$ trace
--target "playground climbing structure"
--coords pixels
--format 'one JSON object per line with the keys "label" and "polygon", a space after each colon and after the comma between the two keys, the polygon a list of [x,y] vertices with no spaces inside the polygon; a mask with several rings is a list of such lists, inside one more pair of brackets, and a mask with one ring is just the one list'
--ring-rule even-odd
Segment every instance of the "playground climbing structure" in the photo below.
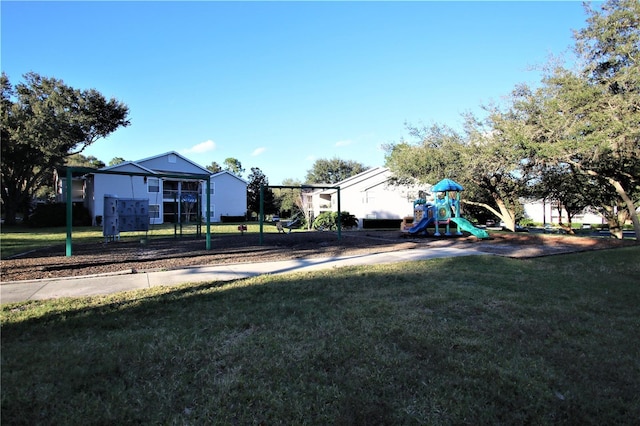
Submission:
{"label": "playground climbing structure", "polygon": [[422,199],[414,200],[414,225],[406,231],[411,234],[428,233],[427,228],[433,225],[435,228],[434,236],[438,237],[443,235],[440,231],[440,226],[444,226],[444,236],[451,236],[451,224],[456,225],[456,230],[455,235],[463,235],[462,231],[468,232],[481,239],[489,238],[489,234],[485,230],[475,227],[471,222],[460,216],[460,194],[464,189],[461,185],[450,179],[444,179],[432,187],[431,191],[436,195],[433,202]]}

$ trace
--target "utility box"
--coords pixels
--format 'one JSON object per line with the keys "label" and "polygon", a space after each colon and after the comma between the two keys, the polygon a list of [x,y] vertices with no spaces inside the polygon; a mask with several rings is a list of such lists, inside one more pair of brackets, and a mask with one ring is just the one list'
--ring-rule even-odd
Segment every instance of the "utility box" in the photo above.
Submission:
{"label": "utility box", "polygon": [[104,200],[103,235],[107,241],[120,239],[120,232],[149,231],[149,199],[121,199],[114,195],[105,195]]}
{"label": "utility box", "polygon": [[117,195],[113,195],[105,194],[104,199],[103,224],[103,235],[106,241],[119,239],[119,223],[118,200]]}

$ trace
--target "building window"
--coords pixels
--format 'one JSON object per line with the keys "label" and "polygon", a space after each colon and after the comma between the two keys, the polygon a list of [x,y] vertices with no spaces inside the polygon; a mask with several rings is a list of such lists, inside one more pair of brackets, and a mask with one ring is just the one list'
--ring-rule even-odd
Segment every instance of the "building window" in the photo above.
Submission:
{"label": "building window", "polygon": [[160,189],[159,180],[160,179],[154,178],[148,178],[147,180],[148,192],[151,193],[158,193]]}
{"label": "building window", "polygon": [[160,205],[156,204],[150,204],[149,207],[149,215],[150,219],[159,219],[160,217]]}
{"label": "building window", "polygon": [[365,193],[364,191],[363,202],[365,204],[369,204],[374,202],[375,200],[375,192],[371,191],[366,191]]}
{"label": "building window", "polygon": [[170,154],[168,157],[168,162],[171,163],[176,163],[177,161],[177,156],[174,154]]}

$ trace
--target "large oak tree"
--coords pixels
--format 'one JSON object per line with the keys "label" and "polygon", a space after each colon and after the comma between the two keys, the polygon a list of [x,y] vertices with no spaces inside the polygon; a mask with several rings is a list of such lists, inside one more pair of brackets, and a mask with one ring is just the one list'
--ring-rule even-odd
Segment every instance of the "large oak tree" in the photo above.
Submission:
{"label": "large oak tree", "polygon": [[[622,237],[622,224],[629,219],[633,222],[636,238],[640,240],[640,222],[636,211],[640,202],[640,65],[640,3],[635,0],[609,0],[598,12],[586,6],[589,17],[585,28],[575,32],[575,50],[579,59],[574,70],[557,65],[549,68],[539,88],[534,90],[524,85],[516,87],[506,107],[491,109],[485,125],[474,119],[467,120],[467,132],[463,135],[441,131],[445,126],[436,126],[417,134],[419,142],[411,144],[404,142],[388,145],[387,165],[401,176],[416,178],[420,181],[434,183],[440,178],[449,177],[471,186],[473,198],[494,200],[480,203],[501,218],[510,227],[514,223],[518,198],[532,195],[533,190],[540,191],[541,185],[549,185],[543,192],[549,196],[561,197],[575,209],[588,203],[600,211],[607,220],[614,235]],[[576,183],[580,194],[567,194],[567,182]],[[558,175],[558,170],[577,175],[572,177]],[[589,197],[581,201],[580,196]]]}
{"label": "large oak tree", "polygon": [[17,214],[26,210],[36,191],[50,179],[54,168],[64,165],[66,158],[79,153],[97,140],[105,137],[120,127],[129,125],[127,106],[114,99],[108,100],[95,89],[79,90],[66,85],[62,80],[44,77],[32,72],[24,75],[24,82],[12,86],[6,74],[1,75],[1,181],[0,185],[6,224],[15,223]]}
{"label": "large oak tree", "polygon": [[508,229],[515,230],[516,221],[523,210],[519,199],[528,187],[529,177],[522,161],[524,155],[518,142],[506,139],[504,134],[492,128],[492,121],[482,122],[468,114],[465,119],[465,132],[459,132],[447,126],[437,125],[418,127],[410,127],[410,132],[416,141],[388,144],[385,148],[387,152],[386,164],[401,183],[412,183],[434,184],[445,178],[453,179],[465,188],[463,203],[484,209],[499,218]]}
{"label": "large oak tree", "polygon": [[570,166],[573,172],[583,174],[599,185],[604,196],[598,196],[602,202],[593,205],[606,217],[613,234],[621,238],[624,221],[630,218],[634,226],[636,238],[640,240],[640,222],[636,211],[640,203],[640,65],[640,3],[635,0],[610,0],[598,11],[587,8],[589,16],[586,28],[575,32],[576,46],[580,66],[571,70],[560,66],[553,68],[544,79],[541,87],[535,90],[524,88],[515,94],[513,109],[520,120],[514,127],[513,136],[528,141],[536,162]]}

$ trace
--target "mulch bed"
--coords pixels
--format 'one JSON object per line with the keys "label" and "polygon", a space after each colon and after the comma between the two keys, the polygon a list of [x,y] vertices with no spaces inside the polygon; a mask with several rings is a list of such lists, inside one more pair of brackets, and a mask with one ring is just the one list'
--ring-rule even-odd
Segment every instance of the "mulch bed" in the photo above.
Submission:
{"label": "mulch bed", "polygon": [[517,258],[526,258],[589,250],[612,248],[635,244],[636,241],[526,233],[493,233],[489,240],[480,240],[472,236],[438,238],[434,237],[412,237],[397,231],[347,231],[342,233],[343,237],[339,242],[334,232],[297,232],[289,234],[266,233],[261,246],[258,234],[212,236],[212,250],[206,251],[205,239],[183,238],[151,239],[144,244],[140,240],[73,244],[73,256],[66,258],[64,245],[37,250],[1,262],[0,280],[4,282],[48,278],[54,278],[108,273],[175,269],[184,267],[249,262],[264,262],[300,258],[338,256],[385,252],[420,247],[448,247],[471,248],[488,253]]}

